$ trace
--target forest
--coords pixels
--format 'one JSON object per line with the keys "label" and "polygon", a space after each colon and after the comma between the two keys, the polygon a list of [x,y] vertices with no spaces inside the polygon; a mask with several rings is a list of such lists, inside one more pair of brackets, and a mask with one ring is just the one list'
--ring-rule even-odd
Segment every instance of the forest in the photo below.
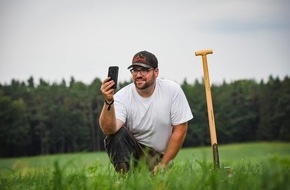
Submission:
{"label": "forest", "polygon": [[[36,83],[32,76],[26,81],[11,80],[10,84],[0,84],[0,157],[11,157],[43,155],[62,153],[104,151],[103,143],[104,135],[100,129],[98,122],[98,118],[104,103],[103,96],[100,91],[101,80],[97,78],[90,84],[86,84],[71,77],[69,82],[64,81],[57,83],[50,83],[40,79]],[[290,78],[287,76],[282,79],[270,75],[267,81],[239,80],[211,86],[218,143],[225,144],[240,142],[267,141],[290,141]],[[203,79],[190,83],[185,80],[180,84],[189,102],[194,117],[189,123],[188,133],[183,147],[205,146],[210,145],[210,140],[205,93]],[[131,81],[119,83],[117,90],[131,82]]]}

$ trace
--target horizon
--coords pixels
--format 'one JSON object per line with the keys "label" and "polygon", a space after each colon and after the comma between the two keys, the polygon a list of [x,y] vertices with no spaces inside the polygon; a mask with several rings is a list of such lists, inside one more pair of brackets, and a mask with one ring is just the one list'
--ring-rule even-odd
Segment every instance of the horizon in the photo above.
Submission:
{"label": "horizon", "polygon": [[[39,86],[41,80],[45,82],[50,85],[56,84],[57,85],[61,85],[63,82],[63,80],[68,88],[68,86],[72,79],[73,78],[75,82],[80,82],[86,85],[91,85],[95,80],[99,80],[102,82],[100,78],[98,77],[97,77],[90,82],[88,83],[81,80],[76,79],[72,76],[69,80],[64,79],[64,78],[57,81],[52,81],[46,80],[42,78],[38,78],[36,81],[32,75],[25,80],[15,79],[11,79],[11,81],[7,82],[0,82],[0,85],[4,86],[8,86],[12,85],[13,81],[16,82],[21,83],[25,83],[23,84],[28,85],[28,82],[32,76],[35,87]],[[258,84],[263,82],[264,83],[268,83],[270,79],[271,78],[275,80],[279,79],[277,80],[283,81],[287,78],[289,78],[290,76],[286,75],[287,76],[276,76],[270,75],[265,79],[261,79],[259,80],[251,78],[245,79],[247,78],[242,79],[238,79],[230,81],[227,81],[225,80],[219,83],[210,83],[211,86],[219,86],[225,84],[231,84],[240,81],[253,81]],[[184,82],[185,81],[189,84],[193,85],[196,81],[201,84],[204,84],[204,80],[203,77],[201,78],[197,78],[193,81],[189,81],[185,79],[180,82],[174,81],[180,85],[182,85]],[[121,84],[127,83],[131,83],[132,82],[130,78],[129,80],[125,81],[118,81],[118,85]]]}

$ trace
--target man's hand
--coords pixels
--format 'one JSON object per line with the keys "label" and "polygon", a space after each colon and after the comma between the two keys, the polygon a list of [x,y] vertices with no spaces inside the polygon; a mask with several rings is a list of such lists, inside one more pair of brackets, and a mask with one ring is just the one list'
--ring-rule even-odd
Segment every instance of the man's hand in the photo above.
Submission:
{"label": "man's hand", "polygon": [[104,97],[107,102],[112,102],[113,100],[114,93],[114,89],[112,87],[114,86],[115,82],[112,80],[110,80],[110,77],[107,77],[103,82],[101,86],[100,90],[102,93]]}
{"label": "man's hand", "polygon": [[153,174],[156,175],[160,173],[163,173],[165,171],[166,167],[166,165],[161,163],[161,161],[158,165],[154,166],[154,169]]}

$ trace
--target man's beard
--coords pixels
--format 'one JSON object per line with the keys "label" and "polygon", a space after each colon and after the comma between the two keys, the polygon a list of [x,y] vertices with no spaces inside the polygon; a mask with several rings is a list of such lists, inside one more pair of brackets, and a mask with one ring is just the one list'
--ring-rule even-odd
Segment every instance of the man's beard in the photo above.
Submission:
{"label": "man's beard", "polygon": [[[155,80],[155,76],[153,75],[149,81],[147,81],[143,80],[143,77],[140,77],[136,78],[136,80],[135,79],[134,83],[137,89],[142,90],[144,90],[152,86],[153,84],[154,86]],[[136,81],[138,80],[141,80],[146,82],[140,86],[141,85],[138,85]]]}

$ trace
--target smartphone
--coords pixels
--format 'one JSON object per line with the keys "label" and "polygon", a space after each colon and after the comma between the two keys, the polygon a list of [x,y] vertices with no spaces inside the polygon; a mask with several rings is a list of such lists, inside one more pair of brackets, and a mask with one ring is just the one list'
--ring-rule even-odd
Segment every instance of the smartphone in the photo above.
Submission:
{"label": "smartphone", "polygon": [[109,80],[114,80],[115,83],[113,87],[112,88],[116,89],[117,87],[118,79],[118,75],[119,67],[117,66],[110,66],[108,70],[108,77],[112,78]]}

